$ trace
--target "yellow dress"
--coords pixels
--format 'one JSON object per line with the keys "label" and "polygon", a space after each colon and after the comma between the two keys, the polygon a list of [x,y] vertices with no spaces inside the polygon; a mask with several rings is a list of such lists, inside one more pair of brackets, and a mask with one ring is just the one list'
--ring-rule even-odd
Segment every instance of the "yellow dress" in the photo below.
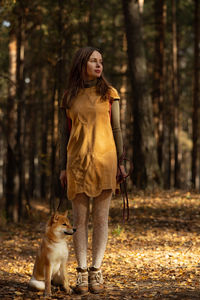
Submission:
{"label": "yellow dress", "polygon": [[[67,147],[67,175],[68,197],[71,201],[78,193],[84,193],[91,197],[97,197],[104,189],[111,189],[115,191],[116,187],[117,157],[116,148],[112,131],[109,112],[109,99],[106,101],[102,101],[100,95],[96,95],[96,87],[88,87],[90,88],[81,89],[76,98],[73,100],[71,108],[67,110],[67,115],[72,121],[72,126],[69,141]],[[119,99],[119,96],[116,90],[112,87],[110,91],[110,98]]]}

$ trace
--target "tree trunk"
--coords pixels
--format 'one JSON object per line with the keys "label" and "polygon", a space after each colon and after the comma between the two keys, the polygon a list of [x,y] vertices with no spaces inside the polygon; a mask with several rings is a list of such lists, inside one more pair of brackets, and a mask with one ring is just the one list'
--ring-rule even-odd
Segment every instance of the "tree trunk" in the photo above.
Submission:
{"label": "tree trunk", "polygon": [[[64,79],[63,58],[64,50],[63,39],[64,41],[63,32],[64,23],[63,20],[63,1],[61,0],[59,2],[59,13],[58,28],[58,32],[60,36],[60,42],[58,46],[58,58],[56,71],[57,85],[56,83],[58,101],[57,103],[59,108],[63,92],[62,90],[62,86],[64,86],[63,77]],[[59,177],[59,173],[60,169],[58,165],[59,164],[56,164],[58,168],[55,169],[54,183],[56,191],[60,199],[62,204],[60,208],[60,210],[64,211],[71,208],[71,201],[66,197],[68,196],[64,193],[67,191],[63,191],[60,182]],[[93,18],[92,10],[94,9],[94,0],[90,0],[90,7],[89,14],[87,38],[88,38],[88,44],[91,45],[93,36],[92,30]],[[56,109],[56,116],[58,119],[58,124],[57,133],[55,139],[55,147],[58,143],[57,144],[58,137],[58,133],[60,126],[59,119],[60,109]],[[55,148],[55,152],[57,152],[58,148]],[[58,154],[56,157],[60,156]],[[63,201],[61,200],[65,200],[65,202]],[[64,195],[65,197],[62,196]]]}
{"label": "tree trunk", "polygon": [[179,139],[178,141],[179,133],[179,100],[178,79],[178,57],[177,52],[178,54],[177,43],[177,26],[176,9],[177,1],[173,0],[172,1],[172,92],[173,96],[174,112],[174,121],[173,123],[174,127],[173,132],[174,130],[174,187],[178,188],[180,187],[179,180],[180,163],[179,162]]}
{"label": "tree trunk", "polygon": [[160,169],[162,168],[163,156],[163,116],[164,89],[165,66],[164,63],[165,59],[164,46],[165,36],[166,14],[166,4],[159,0],[155,0],[154,4],[155,22],[155,46],[154,69],[153,92],[152,97],[154,109],[155,131],[156,129],[157,143],[158,161]]}
{"label": "tree trunk", "polygon": [[36,109],[35,105],[32,103],[34,98],[34,94],[32,93],[31,92],[30,105],[29,103],[30,110],[29,114],[30,130],[28,140],[29,138],[29,148],[28,152],[29,168],[29,172],[28,191],[29,197],[32,198],[34,197],[35,181],[35,175],[36,177],[35,170],[35,163],[34,161],[36,149],[36,132],[37,128],[36,126],[37,122],[37,118]]}
{"label": "tree trunk", "polygon": [[[48,122],[48,107],[44,101],[43,102],[41,105],[41,122],[42,122],[41,126],[42,130],[41,139],[41,145],[40,164],[41,175],[40,184],[40,192],[41,198],[45,199],[46,197],[47,188],[46,184],[47,180],[46,172],[47,166],[47,142]],[[44,89],[44,78],[46,78],[45,76],[43,79],[42,87],[45,92],[46,85]]]}
{"label": "tree trunk", "polygon": [[18,219],[17,204],[16,197],[17,199],[16,189],[17,191],[17,181],[16,168],[17,166],[15,153],[14,151],[16,147],[16,133],[17,115],[17,111],[16,102],[14,101],[16,94],[16,70],[17,48],[17,42],[16,35],[12,32],[10,36],[9,51],[9,81],[8,94],[7,105],[6,120],[7,142],[6,159],[6,163],[5,167],[6,171],[5,190],[6,200],[5,206],[7,219],[11,219],[16,223]]}
{"label": "tree trunk", "polygon": [[193,188],[196,188],[197,168],[197,157],[199,149],[198,150],[199,124],[199,53],[199,45],[200,41],[199,37],[200,33],[199,26],[199,0],[195,0],[194,17],[194,76],[193,97],[193,108],[192,129],[193,129],[192,136],[193,141],[192,156],[192,182]]}
{"label": "tree trunk", "polygon": [[161,177],[157,160],[156,141],[154,135],[153,112],[152,104],[147,87],[147,74],[143,42],[142,40],[141,23],[138,6],[135,0],[122,0],[125,20],[126,35],[127,37],[128,55],[132,90],[133,92],[133,104],[132,104],[134,120],[134,142],[133,157],[134,165],[133,180],[138,188],[152,188],[156,185],[161,183]]}
{"label": "tree trunk", "polygon": [[55,127],[54,129],[55,121],[55,104],[56,86],[56,77],[55,79],[55,83],[52,96],[51,115],[51,157],[50,168],[51,172],[50,181],[51,185],[50,186],[50,212],[55,211],[55,158],[56,152],[55,133]]}
{"label": "tree trunk", "polygon": [[171,93],[170,87],[171,89],[171,82],[172,80],[171,75],[170,60],[169,57],[167,62],[166,60],[165,66],[166,64],[165,85],[165,95],[163,105],[163,112],[165,112],[163,115],[163,150],[162,165],[163,181],[163,185],[165,189],[170,189],[171,185],[171,176],[172,168],[171,164],[172,160],[172,135],[173,109]]}
{"label": "tree trunk", "polygon": [[17,105],[17,129],[16,142],[17,164],[17,168],[19,180],[18,199],[18,220],[20,220],[22,213],[22,199],[24,191],[24,166],[23,143],[23,135],[22,128],[24,128],[24,120],[23,109],[24,105],[23,100],[24,80],[23,76],[24,64],[24,43],[23,20],[22,13],[23,12],[19,11],[18,23],[17,34],[17,66],[16,73],[17,87],[16,91]]}

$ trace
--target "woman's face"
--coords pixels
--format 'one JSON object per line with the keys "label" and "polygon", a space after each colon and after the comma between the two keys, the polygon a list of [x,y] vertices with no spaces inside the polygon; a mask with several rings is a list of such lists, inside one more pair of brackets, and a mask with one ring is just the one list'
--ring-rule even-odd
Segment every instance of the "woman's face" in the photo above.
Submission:
{"label": "woman's face", "polygon": [[87,63],[86,76],[86,80],[93,80],[100,77],[102,73],[103,69],[103,65],[102,56],[99,52],[95,50],[91,55]]}

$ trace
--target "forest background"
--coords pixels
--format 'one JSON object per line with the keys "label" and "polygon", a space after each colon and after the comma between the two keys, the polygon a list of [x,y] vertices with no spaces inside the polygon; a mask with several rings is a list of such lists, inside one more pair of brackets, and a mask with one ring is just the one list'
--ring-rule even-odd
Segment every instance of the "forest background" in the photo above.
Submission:
{"label": "forest background", "polygon": [[[74,1],[52,0],[0,0],[0,158],[0,198],[1,218],[8,218],[18,221],[30,210],[32,198],[42,199],[49,202],[50,210],[55,208],[55,199],[61,197],[62,192],[59,181],[59,103],[65,89],[71,63],[74,53],[78,48],[88,45],[98,47],[103,53],[105,75],[114,87],[119,91],[121,98],[121,123],[126,153],[134,167],[128,186],[130,192],[134,189],[153,190],[160,188],[200,189],[200,163],[199,98],[199,0],[171,0],[167,1],[153,0],[121,0],[111,0],[107,1],[87,0]],[[127,170],[131,164],[127,162]]]}

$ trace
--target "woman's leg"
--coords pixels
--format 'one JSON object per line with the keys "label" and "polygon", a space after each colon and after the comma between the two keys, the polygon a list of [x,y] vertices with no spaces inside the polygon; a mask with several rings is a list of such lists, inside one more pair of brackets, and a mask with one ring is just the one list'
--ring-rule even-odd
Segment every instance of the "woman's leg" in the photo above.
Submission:
{"label": "woman's leg", "polygon": [[73,236],[74,246],[74,248],[78,265],[78,268],[85,269],[87,268],[87,257],[88,235],[88,231],[89,209],[89,198],[86,194],[82,193],[76,195],[75,199],[72,200],[73,220],[73,225],[75,229],[76,227],[76,231]]}
{"label": "woman's leg", "polygon": [[100,268],[103,258],[106,247],[108,235],[108,221],[110,202],[112,195],[112,190],[103,190],[101,194],[97,197],[93,199],[93,207],[92,211],[93,223],[93,230],[92,251],[92,267],[96,269]]}

